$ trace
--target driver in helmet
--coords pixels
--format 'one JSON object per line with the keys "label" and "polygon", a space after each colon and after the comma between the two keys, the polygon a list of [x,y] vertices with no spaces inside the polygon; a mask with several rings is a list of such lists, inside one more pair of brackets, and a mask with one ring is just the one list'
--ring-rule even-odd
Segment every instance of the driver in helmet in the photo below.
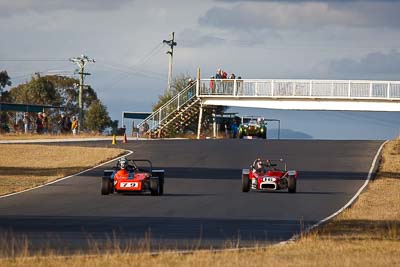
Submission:
{"label": "driver in helmet", "polygon": [[256,172],[260,173],[261,172],[265,172],[265,165],[260,158],[258,158],[254,161],[253,166],[253,171]]}
{"label": "driver in helmet", "polygon": [[125,170],[129,172],[134,170],[134,167],[130,165],[129,166],[128,160],[124,157],[123,157],[118,160],[118,164],[117,165],[120,170]]}
{"label": "driver in helmet", "polygon": [[127,169],[128,165],[128,162],[126,158],[125,157],[121,157],[123,158],[120,158],[118,164],[120,169]]}

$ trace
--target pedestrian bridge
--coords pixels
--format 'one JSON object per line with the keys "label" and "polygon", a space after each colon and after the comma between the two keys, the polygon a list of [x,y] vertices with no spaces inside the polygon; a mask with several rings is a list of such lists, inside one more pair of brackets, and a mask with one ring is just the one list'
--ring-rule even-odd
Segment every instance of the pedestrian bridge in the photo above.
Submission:
{"label": "pedestrian bridge", "polygon": [[198,121],[198,138],[201,130],[203,107],[222,106],[230,106],[275,109],[296,110],[355,111],[375,111],[400,112],[400,81],[374,81],[352,80],[310,80],[254,79],[198,79],[193,83],[189,85],[138,125],[139,128],[145,121],[150,127],[147,134],[154,136],[162,136],[161,132],[176,131],[196,120]]}
{"label": "pedestrian bridge", "polygon": [[203,105],[216,105],[259,108],[301,110],[324,110],[347,111],[400,111],[400,81],[368,81],[346,80],[259,80],[255,79],[229,80],[202,79],[199,81],[198,95],[201,99]]}

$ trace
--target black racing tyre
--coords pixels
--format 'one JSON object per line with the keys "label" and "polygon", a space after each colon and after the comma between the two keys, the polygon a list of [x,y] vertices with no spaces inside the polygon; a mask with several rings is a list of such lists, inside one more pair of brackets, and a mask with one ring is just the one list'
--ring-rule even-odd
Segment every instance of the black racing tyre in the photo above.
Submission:
{"label": "black racing tyre", "polygon": [[250,190],[250,180],[247,174],[242,174],[242,192],[249,192]]}
{"label": "black racing tyre", "polygon": [[160,186],[159,191],[159,195],[163,195],[164,193],[164,173],[160,173],[159,176]]}
{"label": "black racing tyre", "polygon": [[111,190],[111,186],[110,186],[111,184],[110,179],[107,177],[102,177],[101,190],[101,194],[103,195],[107,195],[109,194]]}
{"label": "black racing tyre", "polygon": [[288,192],[291,193],[296,193],[296,180],[295,176],[291,175],[288,178]]}
{"label": "black racing tyre", "polygon": [[150,181],[150,191],[152,196],[156,196],[160,195],[160,183],[159,178],[151,178]]}
{"label": "black racing tyre", "polygon": [[263,139],[267,139],[267,135],[266,131],[264,133],[263,132],[261,136]]}

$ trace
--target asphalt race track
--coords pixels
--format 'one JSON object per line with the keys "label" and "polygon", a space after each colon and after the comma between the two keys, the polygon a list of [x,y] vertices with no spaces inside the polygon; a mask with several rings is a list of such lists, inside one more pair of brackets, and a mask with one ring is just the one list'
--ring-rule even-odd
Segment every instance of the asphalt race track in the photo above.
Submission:
{"label": "asphalt race track", "polygon": [[[100,183],[103,169],[110,168],[110,164],[60,182],[27,192],[0,199],[0,231],[3,238],[28,239],[32,249],[54,248],[60,251],[83,250],[117,244],[135,249],[172,249],[219,248],[274,243],[289,239],[306,227],[315,223],[335,212],[351,199],[364,182],[381,141],[363,141],[227,140],[179,140],[169,141],[130,141],[122,147],[135,151],[132,157],[152,159],[154,168],[166,169],[165,195],[158,197],[147,195],[115,195],[104,196],[100,195]],[[300,173],[296,195],[285,192],[241,192],[241,168],[247,168],[256,157],[276,159],[283,158],[287,161],[289,169],[297,169]],[[109,146],[109,142],[97,143],[90,142],[83,145]]]}

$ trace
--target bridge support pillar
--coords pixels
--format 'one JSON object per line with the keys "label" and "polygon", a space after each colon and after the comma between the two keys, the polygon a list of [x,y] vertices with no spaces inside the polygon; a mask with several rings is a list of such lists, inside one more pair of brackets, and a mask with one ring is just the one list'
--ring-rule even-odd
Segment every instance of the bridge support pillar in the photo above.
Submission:
{"label": "bridge support pillar", "polygon": [[200,139],[201,130],[201,126],[203,113],[203,105],[202,103],[200,104],[199,113],[198,125],[197,132],[197,139]]}

